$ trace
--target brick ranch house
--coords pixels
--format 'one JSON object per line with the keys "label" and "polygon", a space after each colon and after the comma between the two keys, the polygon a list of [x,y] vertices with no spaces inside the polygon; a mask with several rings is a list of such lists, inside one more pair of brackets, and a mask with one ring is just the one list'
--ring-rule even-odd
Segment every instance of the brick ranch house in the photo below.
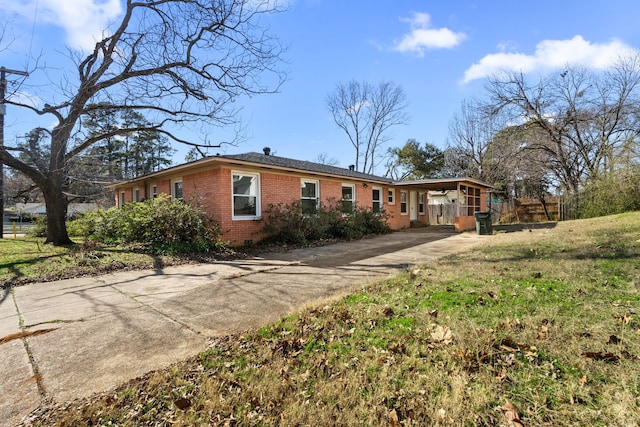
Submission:
{"label": "brick ranch house", "polygon": [[266,148],[264,154],[254,152],[230,155],[218,155],[187,163],[109,186],[115,193],[116,205],[120,207],[128,202],[139,201],[164,193],[178,199],[189,200],[196,199],[202,208],[218,219],[223,233],[223,238],[232,245],[240,245],[248,241],[259,241],[263,236],[260,230],[263,226],[262,216],[269,204],[288,203],[300,200],[304,207],[312,207],[321,202],[338,201],[376,210],[382,209],[389,214],[388,224],[395,230],[416,226],[429,226],[427,204],[429,191],[456,190],[461,196],[455,223],[456,231],[475,229],[474,211],[486,211],[486,192],[491,186],[471,178],[433,179],[410,181],[397,181],[344,168],[270,155]]}

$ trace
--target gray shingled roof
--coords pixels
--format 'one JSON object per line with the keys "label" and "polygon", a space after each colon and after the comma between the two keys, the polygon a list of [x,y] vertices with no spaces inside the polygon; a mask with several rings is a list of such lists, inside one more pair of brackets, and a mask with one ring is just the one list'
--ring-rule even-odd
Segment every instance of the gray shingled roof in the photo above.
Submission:
{"label": "gray shingled roof", "polygon": [[227,155],[221,155],[218,157],[229,159],[256,163],[304,171],[335,175],[372,181],[391,183],[391,179],[374,175],[362,173],[357,171],[352,171],[348,169],[311,162],[263,154],[255,152]]}

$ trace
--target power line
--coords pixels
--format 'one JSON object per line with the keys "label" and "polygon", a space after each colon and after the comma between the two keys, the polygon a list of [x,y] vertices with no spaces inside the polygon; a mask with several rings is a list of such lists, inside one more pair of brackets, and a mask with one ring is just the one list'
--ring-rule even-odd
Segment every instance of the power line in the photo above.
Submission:
{"label": "power line", "polygon": [[27,68],[28,70],[30,64],[30,60],[32,56],[32,49],[34,36],[35,32],[36,22],[39,4],[39,0],[36,0],[35,8],[34,12],[32,28],[29,48],[27,60]]}

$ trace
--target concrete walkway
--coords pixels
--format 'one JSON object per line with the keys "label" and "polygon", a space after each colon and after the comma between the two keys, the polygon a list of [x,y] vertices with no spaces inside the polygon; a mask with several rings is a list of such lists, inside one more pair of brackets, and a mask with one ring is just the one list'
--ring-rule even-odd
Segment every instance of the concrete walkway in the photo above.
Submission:
{"label": "concrete walkway", "polygon": [[145,373],[197,354],[209,347],[208,338],[267,324],[312,302],[332,297],[413,265],[424,264],[437,258],[467,249],[488,237],[469,233],[455,234],[447,229],[431,227],[423,229],[415,229],[357,241],[282,253],[272,253],[250,259],[173,267],[157,270],[122,272],[100,276],[29,285],[0,291],[0,425],[13,425],[46,400],[61,402],[104,391]]}

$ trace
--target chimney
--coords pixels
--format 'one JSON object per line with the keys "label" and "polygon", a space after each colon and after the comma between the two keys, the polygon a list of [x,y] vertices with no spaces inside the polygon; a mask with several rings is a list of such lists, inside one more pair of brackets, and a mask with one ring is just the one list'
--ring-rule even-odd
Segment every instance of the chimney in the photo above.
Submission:
{"label": "chimney", "polygon": [[269,156],[271,151],[270,147],[264,147],[263,149],[264,155]]}
{"label": "chimney", "polygon": [[349,169],[350,171],[354,171],[355,169],[355,165],[351,164],[350,166],[349,164]]}

